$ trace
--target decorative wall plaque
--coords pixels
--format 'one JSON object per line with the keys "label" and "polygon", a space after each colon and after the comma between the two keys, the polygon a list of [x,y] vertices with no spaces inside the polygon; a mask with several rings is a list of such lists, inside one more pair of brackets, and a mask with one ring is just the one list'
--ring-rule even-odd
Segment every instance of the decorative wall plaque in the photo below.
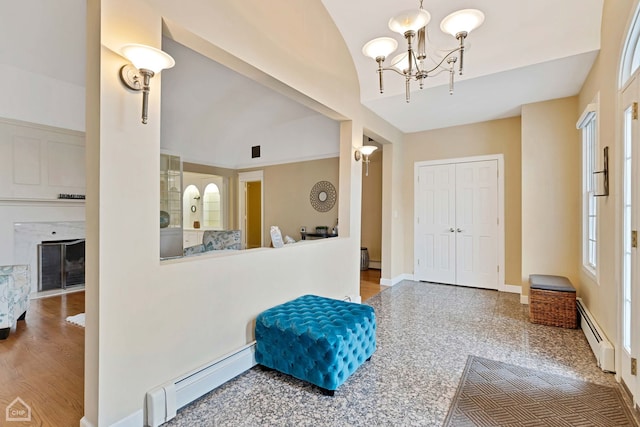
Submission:
{"label": "decorative wall plaque", "polygon": [[335,187],[329,181],[318,181],[313,187],[310,194],[310,201],[312,206],[319,212],[326,212],[332,209],[336,202],[337,196]]}

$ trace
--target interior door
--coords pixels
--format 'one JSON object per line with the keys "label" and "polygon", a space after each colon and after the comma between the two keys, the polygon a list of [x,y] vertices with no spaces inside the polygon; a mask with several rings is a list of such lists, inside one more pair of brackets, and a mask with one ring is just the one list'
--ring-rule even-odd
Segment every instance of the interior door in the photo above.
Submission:
{"label": "interior door", "polygon": [[455,246],[455,164],[428,166],[420,167],[418,172],[416,198],[416,219],[414,277],[417,280],[454,284],[456,275]]}
{"label": "interior door", "polygon": [[477,162],[461,163],[456,165],[456,283],[460,285],[496,289],[498,285],[498,252],[497,243],[498,231],[497,160]]}
{"label": "interior door", "polygon": [[622,94],[624,165],[623,172],[624,176],[623,209],[623,270],[621,300],[621,336],[622,340],[620,366],[618,370],[626,386],[637,402],[638,383],[636,374],[632,370],[632,361],[638,358],[639,339],[637,327],[639,319],[638,313],[634,309],[634,303],[638,290],[639,254],[637,246],[633,244],[632,231],[637,230],[640,223],[640,210],[638,204],[640,193],[638,165],[640,165],[640,137],[638,121],[634,116],[634,106],[639,100],[640,88],[637,77],[631,81]]}
{"label": "interior door", "polygon": [[415,197],[416,206],[414,278],[418,280],[486,288],[491,289],[498,289],[498,181],[496,160],[488,160],[424,166],[418,167]]}

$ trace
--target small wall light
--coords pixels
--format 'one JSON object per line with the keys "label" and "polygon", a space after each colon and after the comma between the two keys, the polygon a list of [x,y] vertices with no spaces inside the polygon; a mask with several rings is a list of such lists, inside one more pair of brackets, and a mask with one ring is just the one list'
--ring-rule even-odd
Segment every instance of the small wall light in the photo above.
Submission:
{"label": "small wall light", "polygon": [[378,148],[377,146],[369,145],[358,147],[354,153],[354,157],[357,162],[363,157],[364,158],[363,162],[365,165],[365,173],[368,177],[369,160],[369,156]]}
{"label": "small wall light", "polygon": [[149,46],[138,44],[129,44],[122,47],[121,52],[133,65],[129,64],[124,65],[120,70],[120,77],[122,82],[130,89],[143,92],[142,121],[143,125],[147,123],[148,100],[148,96],[150,89],[150,78],[164,69],[172,68],[175,64],[174,59],[168,54],[158,49]]}

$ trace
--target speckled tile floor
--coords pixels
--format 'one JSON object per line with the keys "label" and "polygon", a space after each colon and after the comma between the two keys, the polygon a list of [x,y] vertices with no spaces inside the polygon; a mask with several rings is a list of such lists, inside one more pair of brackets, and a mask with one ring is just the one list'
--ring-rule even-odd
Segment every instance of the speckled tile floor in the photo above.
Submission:
{"label": "speckled tile floor", "polygon": [[364,302],[375,308],[377,319],[377,350],[370,362],[366,362],[338,389],[333,397],[325,396],[314,386],[285,375],[255,367],[179,411],[177,417],[165,425],[175,427],[300,426],[442,426],[469,354],[610,386],[616,386],[614,375],[601,372],[581,330],[571,330],[532,324],[528,320],[528,306],[519,304],[519,295],[478,289],[405,281]]}

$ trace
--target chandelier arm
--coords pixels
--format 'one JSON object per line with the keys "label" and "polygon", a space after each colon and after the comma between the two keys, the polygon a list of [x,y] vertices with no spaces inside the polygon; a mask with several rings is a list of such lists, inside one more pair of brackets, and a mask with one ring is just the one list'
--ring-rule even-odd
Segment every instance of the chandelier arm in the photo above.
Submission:
{"label": "chandelier arm", "polygon": [[459,51],[461,51],[461,48],[459,47],[454,50],[450,51],[447,55],[443,57],[441,61],[434,67],[433,68],[426,71],[424,71],[428,74],[432,72],[441,67],[442,64],[453,54]]}
{"label": "chandelier arm", "polygon": [[387,67],[380,69],[383,71],[392,71],[402,76],[405,76],[406,74],[394,68],[388,68]]}

